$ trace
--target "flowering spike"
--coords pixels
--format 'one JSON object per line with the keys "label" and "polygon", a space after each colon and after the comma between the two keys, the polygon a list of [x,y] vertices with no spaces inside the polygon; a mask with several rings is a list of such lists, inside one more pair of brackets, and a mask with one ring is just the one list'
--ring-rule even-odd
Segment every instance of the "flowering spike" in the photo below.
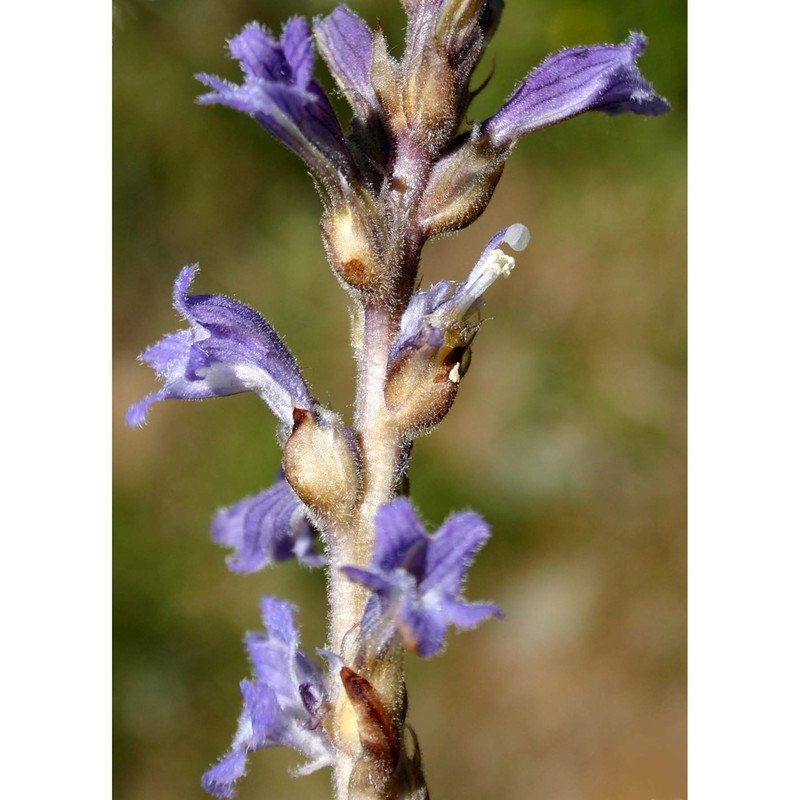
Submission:
{"label": "flowering spike", "polygon": [[[380,651],[387,645],[389,636],[399,635],[407,648],[426,658],[443,650],[448,625],[471,629],[490,616],[502,617],[502,611],[494,604],[466,602],[460,597],[467,569],[490,534],[489,527],[476,513],[464,512],[452,515],[434,536],[426,535],[408,499],[400,498],[380,508],[376,516],[376,549],[370,569],[347,566],[342,569],[350,579],[374,592],[368,603],[362,624],[362,636],[368,648]],[[386,619],[394,624],[386,628]]]}
{"label": "flowering spike", "polygon": [[588,111],[599,110],[612,114],[627,112],[646,115],[665,114],[671,108],[665,99],[656,94],[652,86],[639,72],[635,62],[646,48],[646,37],[640,33],[631,33],[627,41],[619,45],[601,45],[568,49],[551,56],[531,72],[498,112],[482,124],[482,131],[497,149],[507,148],[523,135]]}
{"label": "flowering spike", "polygon": [[195,265],[181,269],[174,286],[174,305],[191,327],[169,335],[145,351],[140,357],[164,382],[163,387],[130,407],[125,418],[130,426],[141,425],[146,421],[149,405],[164,399],[198,400],[252,391],[268,405],[283,424],[290,425],[294,408],[310,408],[314,402],[294,359],[273,328],[254,309],[223,295],[188,295],[189,288],[199,268]]}
{"label": "flowering spike", "polygon": [[[442,651],[449,627],[471,628],[502,611],[491,603],[467,603],[462,594],[467,570],[490,534],[486,521],[470,511],[451,515],[434,535],[428,535],[409,500],[408,463],[415,438],[431,430],[449,411],[468,368],[486,290],[516,266],[510,251],[524,251],[531,233],[518,222],[493,237],[464,281],[443,281],[415,292],[422,249],[428,238],[466,228],[486,209],[516,140],[530,132],[589,110],[656,115],[670,108],[635,66],[646,45],[643,34],[632,34],[624,44],[575,48],[552,55],[530,73],[498,112],[482,122],[464,125],[469,104],[485,84],[470,88],[474,70],[498,26],[505,0],[402,0],[408,14],[405,53],[391,53],[385,37],[342,4],[311,27],[300,16],[288,20],[279,38],[252,22],[228,43],[244,74],[240,85],[204,73],[197,78],[211,89],[198,102],[223,104],[248,114],[308,164],[323,194],[322,235],[329,263],[350,296],[358,377],[353,428],[314,400],[293,358],[271,326],[251,308],[222,295],[189,295],[196,267],[184,268],[175,284],[174,306],[189,324],[142,354],[164,385],[128,410],[128,423],[142,424],[152,403],[167,398],[199,399],[253,390],[282,421],[283,473],[274,486],[218,512],[212,527],[213,539],[233,550],[227,561],[233,572],[251,572],[292,557],[312,567],[327,562],[330,631],[325,656],[329,678],[300,648],[293,607],[273,597],[262,600],[265,633],[245,637],[255,675],[241,683],[244,706],[230,752],[202,777],[204,788],[221,797],[231,797],[254,749],[290,745],[311,760],[295,774],[332,764],[335,800],[419,800],[428,796],[418,746],[408,753],[402,647],[428,657]],[[314,40],[354,113],[344,129],[314,72]],[[326,560],[313,550],[314,524],[326,541]]]}
{"label": "flowering spike", "polygon": [[316,534],[306,514],[306,510],[281,474],[276,483],[270,488],[218,511],[212,524],[212,537],[220,544],[234,549],[234,554],[228,557],[227,562],[231,571],[245,573],[258,571],[268,564],[295,558],[301,563],[312,568],[325,565],[325,558],[314,550]]}

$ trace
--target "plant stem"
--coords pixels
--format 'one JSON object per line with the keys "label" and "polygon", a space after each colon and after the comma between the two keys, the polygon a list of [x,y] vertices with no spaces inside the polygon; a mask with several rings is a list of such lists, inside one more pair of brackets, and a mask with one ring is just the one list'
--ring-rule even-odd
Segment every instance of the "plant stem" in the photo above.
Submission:
{"label": "plant stem", "polygon": [[[386,405],[384,390],[390,349],[399,329],[400,319],[412,293],[424,239],[416,223],[418,206],[431,169],[430,158],[417,143],[400,141],[392,175],[381,201],[389,232],[385,255],[386,264],[396,277],[385,295],[363,301],[355,321],[354,339],[358,364],[355,425],[361,453],[361,497],[350,518],[329,530],[329,649],[340,654],[346,665],[353,666],[355,634],[349,634],[360,623],[369,594],[368,590],[346,578],[339,568],[346,565],[368,567],[375,548],[375,515],[379,508],[394,499],[403,447],[402,438]],[[402,655],[382,668],[382,672],[373,686],[390,716],[399,742],[403,741],[405,705],[404,660]],[[333,773],[334,800],[357,800],[350,796],[350,778],[360,750],[356,745],[351,752],[340,746]],[[340,698],[334,711],[334,727],[345,746],[352,731],[352,708]],[[362,784],[357,792],[358,800],[387,800],[386,789],[378,786],[366,790]]]}
{"label": "plant stem", "polygon": [[[356,335],[363,344],[360,350],[355,429],[360,443],[362,462],[362,491],[360,500],[347,524],[340,523],[329,534],[330,567],[328,588],[330,618],[329,647],[351,663],[354,653],[352,646],[353,637],[347,634],[360,622],[368,596],[368,590],[346,578],[339,568],[345,565],[369,566],[375,543],[375,514],[380,506],[393,500],[402,449],[399,435],[386,408],[384,397],[384,386],[389,350],[397,328],[397,316],[381,304],[365,304]],[[355,759],[341,750],[334,771],[334,797],[338,800],[347,800],[350,775]],[[403,670],[400,664],[390,700],[387,706],[395,706],[397,697],[403,690]],[[333,723],[340,733],[347,725],[347,721],[340,718]],[[347,703],[339,703],[339,717],[348,712]]]}

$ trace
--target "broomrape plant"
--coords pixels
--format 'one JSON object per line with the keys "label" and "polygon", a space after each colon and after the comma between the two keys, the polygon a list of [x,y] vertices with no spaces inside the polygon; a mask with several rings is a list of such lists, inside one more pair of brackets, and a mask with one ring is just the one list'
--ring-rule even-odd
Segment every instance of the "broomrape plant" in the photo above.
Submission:
{"label": "broomrape plant", "polygon": [[[491,533],[488,524],[475,512],[454,513],[433,535],[426,531],[404,491],[413,442],[441,422],[457,397],[480,325],[485,293],[499,277],[508,277],[529,240],[528,228],[516,221],[493,236],[465,279],[418,288],[417,275],[423,245],[432,237],[456,232],[473,223],[486,208],[515,144],[522,136],[587,111],[659,115],[670,109],[635,66],[647,40],[635,32],[623,43],[567,49],[549,57],[530,72],[493,117],[466,125],[473,72],[499,24],[503,0],[403,0],[408,17],[405,50],[400,60],[391,55],[385,38],[344,5],[310,24],[298,16],[287,21],[279,37],[253,22],[227,43],[243,74],[240,83],[205,74],[196,76],[208,89],[198,102],[225,105],[249,115],[307,164],[323,202],[321,229],[328,260],[353,309],[352,341],[359,370],[353,424],[315,399],[297,363],[274,329],[257,311],[224,295],[191,294],[198,266],[185,267],[176,278],[172,303],[187,325],[144,351],[141,358],[161,378],[162,387],[129,408],[128,424],[143,425],[153,403],[168,399],[196,400],[253,391],[277,417],[283,469],[274,486],[219,512],[212,524],[213,539],[231,550],[227,562],[233,572],[253,572],[289,558],[327,571],[329,636],[317,659],[300,649],[293,606],[275,597],[261,598],[265,631],[245,638],[254,674],[241,684],[243,707],[230,751],[201,778],[204,789],[219,797],[232,797],[253,751],[277,745],[293,747],[307,759],[297,775],[330,765],[335,800],[415,799],[428,797],[417,739],[406,723],[405,651],[427,658],[442,652],[450,625],[464,630],[503,613],[495,604],[465,600],[462,593],[466,571]],[[344,128],[314,73],[315,46],[353,111]]]}

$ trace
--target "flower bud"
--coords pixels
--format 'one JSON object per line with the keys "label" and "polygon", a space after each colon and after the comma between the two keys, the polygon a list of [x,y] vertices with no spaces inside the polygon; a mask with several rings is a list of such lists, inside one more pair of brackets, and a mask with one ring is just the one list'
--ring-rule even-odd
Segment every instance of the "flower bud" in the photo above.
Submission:
{"label": "flower bud", "polygon": [[375,292],[385,285],[389,277],[381,255],[383,235],[377,228],[381,223],[381,215],[376,211],[373,200],[364,192],[348,191],[345,201],[336,207],[328,210],[322,218],[321,227],[330,265],[345,284],[357,290],[365,292]]}
{"label": "flower bud", "polygon": [[406,79],[403,91],[403,106],[408,128],[432,151],[436,151],[442,147],[451,136],[458,122],[457,102],[459,93],[451,65],[439,48],[432,47],[423,50],[406,71]]}
{"label": "flower bud", "polygon": [[396,59],[390,55],[388,45],[385,38],[381,32],[377,31],[373,38],[371,69],[371,79],[373,88],[381,106],[386,114],[390,129],[396,133],[402,130],[405,123],[399,64]]}
{"label": "flower bud", "polygon": [[286,479],[299,498],[313,510],[325,517],[346,516],[354,506],[360,492],[360,474],[357,448],[353,434],[336,414],[316,404],[310,412],[295,408],[294,419],[294,428],[285,445],[283,457],[283,467]]}
{"label": "flower bud", "polygon": [[472,136],[465,138],[435,165],[421,204],[420,221],[429,236],[460,230],[474,222],[486,208],[501,177],[507,153],[493,150],[485,139]]}

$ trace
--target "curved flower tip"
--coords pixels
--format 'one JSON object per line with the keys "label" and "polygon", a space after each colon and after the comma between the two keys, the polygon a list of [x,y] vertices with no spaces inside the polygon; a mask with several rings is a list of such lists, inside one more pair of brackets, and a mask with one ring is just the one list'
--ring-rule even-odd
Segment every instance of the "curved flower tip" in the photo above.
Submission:
{"label": "curved flower tip", "polygon": [[370,568],[344,567],[343,572],[353,581],[369,588],[374,593],[367,604],[362,625],[362,636],[376,649],[382,649],[394,635],[399,635],[406,647],[424,657],[433,656],[443,650],[448,625],[470,629],[491,616],[502,617],[502,609],[491,603],[468,603],[461,596],[467,570],[490,535],[489,525],[474,512],[463,512],[451,515],[434,535],[427,535],[408,499],[400,498],[380,508],[376,516],[376,547]]}
{"label": "curved flower tip", "polygon": [[246,774],[247,758],[247,749],[239,747],[223,758],[202,776],[201,783],[204,790],[220,798],[235,798],[235,783]]}
{"label": "curved flower tip", "polygon": [[161,400],[176,399],[198,400],[252,391],[268,405],[284,425],[291,427],[294,408],[310,409],[314,401],[294,359],[273,328],[255,310],[224,295],[189,295],[188,291],[198,270],[197,265],[183,268],[174,283],[173,305],[189,324],[189,328],[169,335],[142,353],[140,359],[154,370],[163,383],[163,387],[131,406],[126,415],[128,425],[142,425],[146,420],[150,405]]}
{"label": "curved flower tip", "polygon": [[217,512],[212,525],[212,537],[218,543],[233,549],[234,553],[227,558],[228,567],[232,572],[246,573],[258,571],[269,564],[296,558],[301,563],[312,568],[325,565],[325,557],[315,551],[316,534],[307,517],[305,508],[281,474],[276,483],[270,488]]}
{"label": "curved flower tip", "polygon": [[279,42],[257,22],[250,23],[228,43],[231,56],[239,61],[245,79],[241,85],[204,73],[197,74],[196,78],[213,91],[198,97],[199,104],[222,104],[252,116],[281,142],[301,158],[323,179],[336,183],[340,175],[351,176],[355,174],[354,164],[336,115],[321,85],[313,77],[314,55],[312,34],[307,22],[302,17],[294,17],[286,23]]}
{"label": "curved flower tip", "polygon": [[630,112],[642,115],[660,115],[669,111],[670,105],[666,99],[658,95],[636,66],[636,60],[645,51],[647,40],[643,33],[631,32],[627,41],[619,45],[600,45],[567,49],[549,57],[529,74],[500,110],[482,124],[481,130],[497,149],[507,148],[523,135],[588,111],[599,110],[611,114]]}

